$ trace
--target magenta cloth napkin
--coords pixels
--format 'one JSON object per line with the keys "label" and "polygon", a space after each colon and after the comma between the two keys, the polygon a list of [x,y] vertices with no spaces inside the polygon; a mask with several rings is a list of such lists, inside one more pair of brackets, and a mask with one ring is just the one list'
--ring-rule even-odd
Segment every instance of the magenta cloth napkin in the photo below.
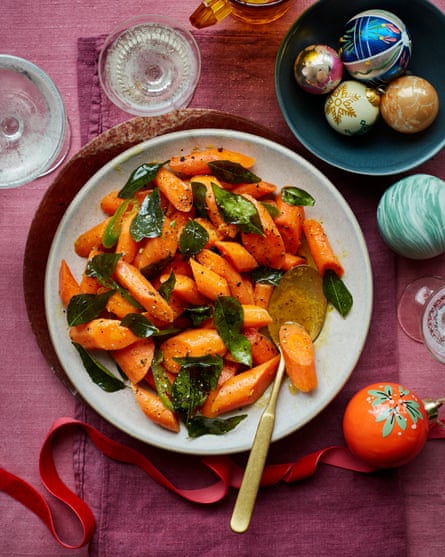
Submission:
{"label": "magenta cloth napkin", "polygon": [[[319,557],[327,556],[378,555],[382,557],[401,557],[407,555],[407,540],[402,491],[397,470],[385,471],[370,475],[360,474],[322,465],[314,476],[304,482],[261,489],[249,531],[242,535],[232,533],[229,524],[236,493],[232,490],[225,500],[212,506],[199,506],[185,501],[156,484],[139,470],[109,460],[99,453],[82,435],[75,444],[74,461],[78,491],[92,508],[97,520],[97,529],[89,554],[95,557],[149,556],[168,557],[178,555],[216,557],[256,555],[260,557],[299,555]],[[371,180],[341,172],[315,161],[349,201],[364,231],[371,259],[375,283],[386,287],[376,289],[371,329],[361,358],[346,386],[329,407],[304,428],[271,447],[269,462],[281,463],[290,462],[313,451],[335,444],[342,444],[341,421],[346,403],[356,391],[377,380],[398,381],[398,360],[394,303],[396,295],[396,259],[381,240],[376,227],[375,214],[379,194]],[[280,113],[275,97],[273,81],[274,60],[281,38],[272,31],[260,49],[254,34],[214,30],[195,34],[203,55],[203,73],[191,106],[225,110],[253,120],[281,135],[294,149],[314,161],[291,135]],[[78,76],[82,139],[84,143],[130,116],[111,105],[100,89],[96,69],[97,51],[104,37],[93,37],[78,40]],[[137,448],[165,473],[173,482],[182,487],[199,487],[213,481],[197,457],[175,454],[136,442],[110,425],[79,399],[76,409],[76,418],[86,421],[113,438]],[[240,463],[245,463],[246,454],[233,457]],[[236,72],[223,70],[236,64]],[[389,184],[381,179],[381,188]]]}

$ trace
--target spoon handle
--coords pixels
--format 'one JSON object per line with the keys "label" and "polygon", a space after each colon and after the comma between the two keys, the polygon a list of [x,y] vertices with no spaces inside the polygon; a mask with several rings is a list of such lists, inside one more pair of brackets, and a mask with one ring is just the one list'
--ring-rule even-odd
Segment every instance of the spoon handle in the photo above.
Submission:
{"label": "spoon handle", "polygon": [[283,356],[281,355],[280,361],[268,403],[260,419],[245,471],[233,511],[230,525],[233,532],[242,533],[248,529],[253,512],[257,495],[269,448],[275,421],[275,412],[278,395],[285,369]]}

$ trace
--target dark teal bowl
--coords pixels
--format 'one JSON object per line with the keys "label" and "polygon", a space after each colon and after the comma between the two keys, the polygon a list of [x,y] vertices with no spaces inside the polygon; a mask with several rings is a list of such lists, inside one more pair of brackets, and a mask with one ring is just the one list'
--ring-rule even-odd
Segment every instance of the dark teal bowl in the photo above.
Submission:
{"label": "dark teal bowl", "polygon": [[[426,0],[320,0],[303,13],[293,24],[286,35],[278,51],[275,68],[275,82],[276,92],[281,111],[289,127],[297,139],[311,152],[324,161],[338,168],[355,173],[371,175],[390,175],[405,172],[418,166],[439,152],[445,146],[445,72],[443,66],[444,55],[445,15],[436,7]],[[395,132],[380,118],[371,131],[362,136],[343,136],[332,129],[327,122],[324,115],[325,96],[313,95],[304,92],[296,83],[293,73],[294,60],[301,50],[311,44],[326,44],[336,49],[345,24],[349,18],[362,11],[375,8],[383,9],[393,12],[405,23],[412,39],[412,55],[407,72],[422,77],[430,82],[438,93],[441,107],[437,118],[431,126],[418,134],[408,135]]]}

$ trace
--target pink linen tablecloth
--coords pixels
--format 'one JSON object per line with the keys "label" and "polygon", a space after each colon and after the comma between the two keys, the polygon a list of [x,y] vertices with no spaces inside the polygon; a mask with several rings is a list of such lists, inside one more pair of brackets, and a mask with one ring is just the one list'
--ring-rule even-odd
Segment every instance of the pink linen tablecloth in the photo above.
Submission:
{"label": "pink linen tablecloth", "polygon": [[[79,491],[94,511],[99,526],[90,547],[70,552],[75,555],[113,556],[122,555],[242,555],[328,555],[378,554],[389,557],[442,555],[445,545],[442,519],[445,503],[441,467],[445,453],[443,443],[431,441],[417,459],[401,469],[368,476],[323,466],[310,481],[262,489],[250,531],[241,537],[231,533],[228,524],[236,492],[214,507],[201,507],[185,502],[157,485],[134,468],[111,462],[97,452],[80,434],[60,442],[58,465],[64,478]],[[203,74],[191,106],[226,110],[251,119],[281,135],[293,148],[317,164],[348,199],[363,228],[373,264],[376,291],[374,312],[369,338],[353,376],[337,399],[307,427],[271,447],[272,462],[286,462],[330,444],[341,444],[341,416],[347,400],[360,387],[380,378],[399,380],[423,396],[444,396],[443,368],[429,356],[423,346],[410,341],[397,329],[394,304],[404,285],[414,277],[432,272],[444,274],[444,258],[416,264],[395,256],[382,242],[376,230],[375,210],[380,194],[392,179],[373,179],[349,175],[314,160],[293,138],[279,112],[273,89],[273,57],[289,25],[311,1],[298,1],[282,20],[266,28],[253,28],[229,19],[211,30],[193,31],[203,54]],[[39,448],[52,422],[61,415],[83,418],[112,436],[142,450],[171,477],[187,487],[195,482],[198,459],[170,454],[133,442],[100,419],[86,405],[72,397],[50,370],[35,341],[26,312],[21,285],[24,248],[32,217],[51,180],[50,176],[16,190],[0,191],[2,258],[0,280],[3,308],[1,352],[3,375],[0,404],[1,442],[0,465],[26,479],[42,491],[37,468]],[[94,65],[100,38],[122,19],[143,12],[160,12],[173,15],[185,25],[195,2],[178,5],[168,0],[141,3],[95,2],[59,2],[46,0],[40,3],[5,1],[1,26],[0,51],[28,58],[50,73],[63,94],[73,129],[72,155],[84,143],[129,116],[112,107],[98,88]],[[38,519],[4,494],[0,494],[1,518],[0,555],[10,557],[22,555],[47,556],[65,555],[68,551],[59,547]],[[62,532],[70,539],[77,539],[67,512],[48,496]],[[445,177],[445,163],[443,152],[417,170]],[[221,53],[232,62],[223,73],[219,63]],[[444,10],[445,1],[434,2]],[[258,58],[258,40],[263,42]],[[241,52],[241,63],[234,62]]]}

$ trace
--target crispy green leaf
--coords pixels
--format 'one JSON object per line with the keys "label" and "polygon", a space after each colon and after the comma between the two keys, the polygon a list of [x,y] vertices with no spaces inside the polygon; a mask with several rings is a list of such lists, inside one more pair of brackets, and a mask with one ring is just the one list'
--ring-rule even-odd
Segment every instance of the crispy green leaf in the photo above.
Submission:
{"label": "crispy green leaf", "polygon": [[254,205],[247,199],[239,194],[235,194],[222,188],[213,183],[212,186],[218,208],[225,222],[237,225],[241,231],[249,233],[264,234],[258,213]]}
{"label": "crispy green leaf", "polygon": [[131,201],[129,198],[120,205],[111,218],[106,228],[102,239],[102,243],[105,248],[112,248],[117,242],[119,238],[122,224],[122,219]]}
{"label": "crispy green leaf", "polygon": [[222,435],[234,429],[241,421],[247,417],[246,413],[241,415],[235,416],[223,419],[219,418],[209,418],[197,415],[191,418],[186,424],[188,433],[191,438],[196,438],[206,434],[217,435]]}
{"label": "crispy green leaf", "polygon": [[173,411],[173,406],[170,398],[172,390],[172,385],[168,377],[162,364],[163,358],[163,352],[157,349],[155,352],[151,366],[154,381],[156,390],[162,402],[167,409]]}
{"label": "crispy green leaf", "polygon": [[351,294],[341,278],[336,275],[332,270],[328,270],[323,277],[323,291],[326,297],[327,301],[331,303],[335,307],[342,317],[346,317],[353,305],[353,298]]}
{"label": "crispy green leaf", "polygon": [[192,189],[193,199],[194,206],[197,212],[197,215],[204,218],[207,218],[207,204],[206,200],[207,190],[206,186],[200,182],[192,181],[191,184]]}
{"label": "crispy green leaf", "polygon": [[285,271],[264,266],[260,266],[252,271],[251,277],[254,282],[258,282],[264,284],[269,284],[274,286],[278,285]]}
{"label": "crispy green leaf", "polygon": [[93,382],[106,392],[114,392],[126,388],[125,384],[108,370],[104,365],[95,358],[78,343],[73,343],[79,354],[85,369]]}
{"label": "crispy green leaf", "polygon": [[110,297],[113,295],[114,291],[109,291],[101,294],[92,294],[86,293],[73,296],[70,300],[67,309],[67,321],[69,326],[74,326],[86,323],[98,317],[103,312]]}
{"label": "crispy green leaf", "polygon": [[145,163],[136,168],[131,174],[123,188],[118,192],[118,197],[126,199],[133,197],[134,194],[146,185],[153,181],[161,167],[166,164],[168,161],[161,163]]}
{"label": "crispy green leaf", "polygon": [[214,313],[214,320],[216,329],[223,341],[225,345],[235,360],[250,367],[252,364],[252,355],[251,344],[241,332],[241,328],[243,323],[243,310],[241,305],[238,300],[230,296],[220,296],[215,300]]}
{"label": "crispy green leaf", "polygon": [[128,313],[121,321],[121,325],[129,329],[137,336],[141,338],[148,338],[153,335],[157,333],[159,330],[148,318],[141,314],[137,313]]}
{"label": "crispy green leaf", "polygon": [[193,306],[186,309],[185,311],[194,326],[197,326],[209,319],[213,316],[213,306],[209,305],[202,306]]}
{"label": "crispy green leaf", "polygon": [[282,200],[291,205],[298,206],[311,206],[315,205],[315,200],[309,193],[304,190],[294,186],[287,186],[282,188],[281,193]]}
{"label": "crispy green leaf", "polygon": [[179,239],[179,249],[182,255],[186,257],[190,257],[199,253],[206,245],[209,239],[209,233],[200,223],[195,220],[189,220],[182,229]]}
{"label": "crispy green leaf", "polygon": [[176,279],[175,275],[173,271],[171,271],[169,276],[166,281],[162,282],[158,290],[161,295],[167,302],[169,301],[174,288],[176,283]]}
{"label": "crispy green leaf", "polygon": [[153,238],[161,236],[164,219],[164,215],[162,210],[160,192],[158,188],[154,188],[152,192],[145,197],[137,214],[133,220],[130,227],[130,233],[133,239],[137,242],[145,238]]}
{"label": "crispy green leaf", "polygon": [[262,179],[238,163],[226,160],[219,160],[217,161],[209,162],[208,165],[213,175],[220,180],[232,184],[253,183],[260,182]]}

